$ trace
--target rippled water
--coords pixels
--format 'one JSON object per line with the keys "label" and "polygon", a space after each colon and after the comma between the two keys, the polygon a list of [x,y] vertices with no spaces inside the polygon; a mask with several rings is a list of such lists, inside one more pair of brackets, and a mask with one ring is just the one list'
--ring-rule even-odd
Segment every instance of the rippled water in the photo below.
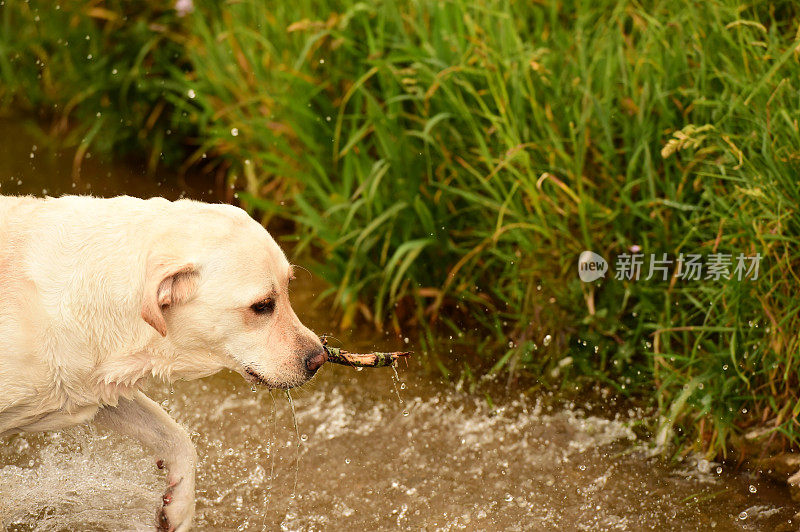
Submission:
{"label": "rippled water", "polygon": [[[211,530],[362,530],[407,528],[437,530],[666,530],[791,530],[796,509],[783,487],[700,460],[669,467],[647,455],[647,443],[638,441],[632,428],[642,415],[610,403],[576,404],[551,396],[525,397],[512,394],[488,404],[484,397],[456,390],[451,384],[429,378],[414,362],[398,369],[399,384],[390,368],[359,371],[327,364],[309,384],[293,392],[299,434],[298,438],[284,392],[253,391],[237,374],[224,373],[198,381],[152,386],[149,393],[192,432],[199,455],[196,528]],[[165,480],[150,456],[133,442],[88,426],[61,432],[10,437],[0,441],[0,519],[7,530],[151,530]],[[70,159],[38,152],[30,162],[31,141],[9,123],[0,123],[0,193],[33,192],[49,186],[53,193],[71,190]],[[108,195],[123,190],[142,195],[177,195],[185,185],[142,186],[136,172],[97,165],[97,171],[84,168],[82,185]],[[324,310],[311,306],[320,284],[298,279],[294,303],[302,320],[317,331],[330,332],[333,325]],[[339,334],[341,342],[355,349],[397,349],[401,343],[366,330]]]}

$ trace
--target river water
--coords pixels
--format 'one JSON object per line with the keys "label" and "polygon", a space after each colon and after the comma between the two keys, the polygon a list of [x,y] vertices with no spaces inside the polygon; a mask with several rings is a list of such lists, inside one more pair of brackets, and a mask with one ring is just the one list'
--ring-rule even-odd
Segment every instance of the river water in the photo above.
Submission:
{"label": "river water", "polygon": [[[198,381],[151,385],[147,392],[190,430],[199,453],[196,528],[204,530],[639,530],[795,530],[797,509],[784,487],[723,465],[692,458],[674,466],[648,456],[648,443],[638,439],[633,429],[643,414],[599,397],[586,404],[548,395],[529,397],[488,385],[494,400],[488,403],[485,394],[470,394],[422,370],[414,360],[406,367],[362,370],[326,364],[309,384],[291,392],[296,413],[297,433],[288,399],[282,391],[252,390],[239,375],[225,372]],[[4,530],[151,530],[165,480],[150,456],[134,442],[89,426],[52,433],[16,436],[0,440],[0,521]],[[132,166],[114,166],[90,158],[83,164],[79,181],[72,179],[72,156],[49,148],[33,127],[18,120],[0,121],[0,194],[31,193],[36,195],[74,193],[188,196],[209,200],[230,195],[222,187],[165,180],[160,184]],[[350,350],[405,349],[404,343],[368,329],[337,332],[330,316],[314,299],[324,286],[317,280],[301,277],[293,287],[293,304],[302,320],[317,332],[331,332]]]}

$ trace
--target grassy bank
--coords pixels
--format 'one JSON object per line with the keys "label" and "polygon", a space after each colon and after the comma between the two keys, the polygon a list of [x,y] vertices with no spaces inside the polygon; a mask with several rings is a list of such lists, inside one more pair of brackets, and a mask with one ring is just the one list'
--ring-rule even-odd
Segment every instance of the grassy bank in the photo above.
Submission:
{"label": "grassy bank", "polygon": [[[63,2],[57,11],[44,1],[0,6],[0,98],[7,106],[24,106],[70,120],[79,162],[85,150],[145,153],[153,169],[165,165],[226,174],[246,189],[245,204],[296,221],[301,247],[315,247],[322,259],[315,269],[333,285],[329,294],[346,324],[360,318],[401,331],[410,323],[427,324],[470,343],[486,359],[482,368],[466,368],[423,327],[420,342],[445,371],[493,371],[570,383],[587,377],[651,399],[684,447],[718,455],[749,447],[742,435],[757,427],[767,427],[747,452],[773,453],[798,444],[799,428],[797,273],[800,133],[798,8],[792,3],[756,3],[743,9],[734,2],[599,2],[425,1],[364,3],[302,0],[266,8],[259,1],[197,2],[195,12],[179,18],[166,3]],[[610,259],[636,248],[645,253],[762,254],[758,280],[602,280],[584,285],[577,276],[577,256],[588,248]]]}

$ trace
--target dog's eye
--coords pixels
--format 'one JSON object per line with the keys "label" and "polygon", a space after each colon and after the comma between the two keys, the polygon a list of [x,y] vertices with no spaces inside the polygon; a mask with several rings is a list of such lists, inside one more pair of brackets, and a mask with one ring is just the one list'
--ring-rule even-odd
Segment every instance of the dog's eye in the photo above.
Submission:
{"label": "dog's eye", "polygon": [[260,314],[270,314],[274,311],[275,307],[275,301],[271,298],[262,301],[258,302],[250,306],[255,313]]}

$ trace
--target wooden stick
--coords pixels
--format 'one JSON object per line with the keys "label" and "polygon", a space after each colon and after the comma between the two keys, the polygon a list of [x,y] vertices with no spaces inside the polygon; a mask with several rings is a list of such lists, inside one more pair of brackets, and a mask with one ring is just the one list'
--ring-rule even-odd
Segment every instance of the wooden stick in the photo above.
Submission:
{"label": "wooden stick", "polygon": [[399,358],[411,356],[411,352],[391,352],[387,353],[381,352],[374,352],[365,354],[351,353],[342,349],[328,346],[323,343],[328,355],[328,362],[356,367],[367,367],[371,368],[392,366]]}

